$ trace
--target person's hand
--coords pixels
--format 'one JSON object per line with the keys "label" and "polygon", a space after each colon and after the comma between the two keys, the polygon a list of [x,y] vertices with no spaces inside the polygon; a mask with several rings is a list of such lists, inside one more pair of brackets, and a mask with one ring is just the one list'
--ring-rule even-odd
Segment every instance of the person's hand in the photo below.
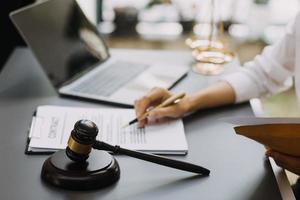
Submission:
{"label": "person's hand", "polygon": [[271,157],[273,158],[277,165],[294,173],[300,175],[300,157],[296,157],[288,155],[281,153],[278,152],[271,149],[270,149],[266,151],[266,156]]}
{"label": "person's hand", "polygon": [[[142,119],[142,117],[147,110],[151,107],[158,105],[164,101],[172,95],[168,90],[161,88],[156,87],[152,89],[149,93],[139,99],[135,101],[134,108],[135,106],[136,115],[138,119],[138,127],[140,128],[144,127],[147,122],[147,119]],[[159,108],[154,110],[149,113],[149,119],[150,117],[152,121],[153,120],[159,119],[167,117],[174,118],[182,117],[185,113],[189,111],[189,101],[188,97],[185,97],[173,105],[163,108]]]}

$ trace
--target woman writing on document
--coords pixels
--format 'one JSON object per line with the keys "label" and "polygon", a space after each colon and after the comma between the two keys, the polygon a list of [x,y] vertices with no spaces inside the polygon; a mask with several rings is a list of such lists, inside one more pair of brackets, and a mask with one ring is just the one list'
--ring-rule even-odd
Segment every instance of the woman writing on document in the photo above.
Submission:
{"label": "woman writing on document", "polygon": [[[169,107],[159,108],[154,110],[149,113],[148,118],[153,119],[157,119],[167,117],[176,118],[184,116],[187,113],[198,110],[247,101],[252,98],[259,97],[268,94],[273,94],[278,93],[292,86],[292,77],[295,76],[295,87],[298,100],[300,103],[300,14],[298,14],[294,21],[288,25],[285,35],[274,45],[266,47],[260,55],[256,56],[254,60],[248,63],[237,72],[224,77],[217,83],[205,89],[185,97],[179,102]],[[148,108],[159,104],[172,95],[170,92],[161,88],[154,88],[146,95],[135,102],[135,108],[139,127],[143,127],[147,124],[147,120],[142,117]],[[266,155],[272,157],[278,165],[300,175],[300,157],[294,157],[282,154],[272,150],[267,150]],[[295,192],[296,198],[300,200],[299,187]],[[298,179],[298,186],[300,184]]]}

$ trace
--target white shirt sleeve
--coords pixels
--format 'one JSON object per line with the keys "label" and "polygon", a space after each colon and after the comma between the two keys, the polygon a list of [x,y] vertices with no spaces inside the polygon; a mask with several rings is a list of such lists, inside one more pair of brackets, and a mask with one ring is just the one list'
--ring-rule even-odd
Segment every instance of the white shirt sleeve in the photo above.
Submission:
{"label": "white shirt sleeve", "polygon": [[259,97],[268,94],[274,94],[284,90],[292,86],[292,76],[294,75],[295,61],[296,35],[296,22],[300,20],[300,14],[298,14],[294,21],[287,26],[286,32],[284,36],[278,42],[271,46],[266,47],[261,54],[255,57],[255,59],[247,63],[236,72],[232,74],[226,75],[220,79],[227,81],[233,88],[235,92],[236,98],[236,103],[246,101],[252,98]]}

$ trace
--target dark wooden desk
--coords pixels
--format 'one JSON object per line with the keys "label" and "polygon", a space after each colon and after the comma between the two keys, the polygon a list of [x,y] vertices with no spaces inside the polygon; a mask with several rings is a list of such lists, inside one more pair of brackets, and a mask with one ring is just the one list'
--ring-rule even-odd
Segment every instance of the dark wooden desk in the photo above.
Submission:
{"label": "dark wooden desk", "polygon": [[[231,125],[222,122],[217,119],[228,116],[240,116],[253,115],[250,106],[246,104],[200,112],[184,118],[185,129],[189,148],[188,156],[172,156],[175,158],[203,165],[211,169],[211,176],[203,178],[194,177],[193,174],[163,167],[124,156],[117,156],[121,169],[121,178],[118,183],[105,189],[85,192],[68,191],[48,186],[40,180],[40,171],[43,162],[48,156],[29,156],[24,154],[25,143],[27,135],[27,130],[31,121],[31,116],[37,105],[48,104],[98,107],[111,106],[107,104],[91,103],[58,97],[48,80],[28,49],[16,50],[0,75],[0,153],[1,157],[0,172],[0,199],[26,199],[31,200],[46,199],[106,199],[110,200],[117,199],[127,200],[141,199],[145,200],[160,199],[214,199],[221,200],[270,199],[275,200],[281,198],[277,184],[269,162],[264,158],[264,148],[259,144],[235,135]],[[191,61],[190,52],[137,51],[123,50],[121,51],[113,51],[113,56],[117,56],[148,61],[154,60],[163,62],[189,64]],[[191,92],[204,87],[216,78],[210,77],[204,77],[190,72],[187,77],[173,89],[179,91],[184,90]]]}

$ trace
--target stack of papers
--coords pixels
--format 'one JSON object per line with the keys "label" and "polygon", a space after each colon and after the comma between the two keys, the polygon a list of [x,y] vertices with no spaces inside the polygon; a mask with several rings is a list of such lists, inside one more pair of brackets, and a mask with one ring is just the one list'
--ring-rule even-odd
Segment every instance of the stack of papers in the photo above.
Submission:
{"label": "stack of papers", "polygon": [[29,141],[27,149],[27,153],[40,152],[52,152],[61,149],[65,149],[71,132],[77,120],[86,119],[93,121],[98,127],[99,131],[97,139],[113,145],[119,145],[124,148],[152,153],[163,154],[186,154],[188,149],[182,120],[172,120],[162,123],[147,126],[146,128],[138,129],[135,124],[124,128],[122,126],[136,117],[133,109],[116,109],[94,108],[84,108],[55,106],[41,106],[37,108],[35,116],[33,118],[29,133]]}

